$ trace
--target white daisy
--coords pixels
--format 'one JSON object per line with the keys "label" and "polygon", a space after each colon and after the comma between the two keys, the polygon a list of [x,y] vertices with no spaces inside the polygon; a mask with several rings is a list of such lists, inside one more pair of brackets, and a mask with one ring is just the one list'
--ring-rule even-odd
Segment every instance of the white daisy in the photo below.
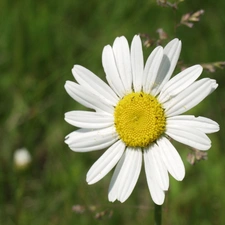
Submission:
{"label": "white daisy", "polygon": [[149,191],[154,202],[160,205],[164,203],[165,193],[169,186],[169,180],[168,171],[176,180],[181,181],[185,175],[184,165],[177,151],[170,141],[172,139],[199,150],[208,150],[211,146],[211,142],[206,134],[215,132],[219,130],[219,124],[205,117],[195,117],[191,115],[180,115],[195,106],[216,89],[218,85],[215,80],[206,78],[196,81],[203,69],[199,64],[188,68],[171,78],[179,57],[181,49],[181,41],[175,39],[168,43],[165,48],[158,46],[153,50],[144,66],[141,38],[137,34],[133,39],[130,50],[126,37],[115,38],[112,48],[109,44],[103,48],[102,61],[108,85],[90,71],[80,65],[75,65],[72,72],[77,82],[66,81],[65,89],[72,98],[81,104],[95,111],[73,111],[65,113],[65,120],[75,126],[81,128],[69,134],[65,141],[72,150],[78,152],[86,152],[108,148],[88,171],[86,179],[89,185],[95,183],[101,179],[116,165],[110,184],[108,194],[109,201],[117,200],[124,202],[132,192],[139,176],[143,160]]}

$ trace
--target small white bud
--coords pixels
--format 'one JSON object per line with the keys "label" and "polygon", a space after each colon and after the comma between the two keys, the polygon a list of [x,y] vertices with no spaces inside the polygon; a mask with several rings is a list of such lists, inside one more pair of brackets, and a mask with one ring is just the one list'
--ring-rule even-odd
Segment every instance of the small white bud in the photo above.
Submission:
{"label": "small white bud", "polygon": [[26,148],[23,148],[16,150],[14,154],[14,163],[17,169],[24,169],[28,167],[31,162],[32,159],[30,154],[28,150]]}

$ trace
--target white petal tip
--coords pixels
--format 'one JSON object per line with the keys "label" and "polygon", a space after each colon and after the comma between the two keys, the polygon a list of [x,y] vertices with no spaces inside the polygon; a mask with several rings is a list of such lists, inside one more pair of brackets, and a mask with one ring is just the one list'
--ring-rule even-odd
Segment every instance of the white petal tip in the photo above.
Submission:
{"label": "white petal tip", "polygon": [[77,65],[74,65],[72,69],[71,68],[72,72],[76,69]]}
{"label": "white petal tip", "polygon": [[175,44],[173,45],[177,44],[175,45],[181,45],[181,41],[177,38],[175,38],[168,43],[169,44]]}
{"label": "white petal tip", "polygon": [[157,205],[162,205],[164,203],[164,199],[161,201],[155,201],[153,202]]}
{"label": "white petal tip", "polygon": [[154,198],[152,198],[154,203],[158,205],[162,205],[164,203],[165,197],[165,192],[164,191],[158,196],[153,196],[155,197],[151,196]]}
{"label": "white petal tip", "polygon": [[92,178],[90,178],[87,174],[86,179],[86,183],[87,181],[88,185],[92,185],[98,182],[99,180]]}
{"label": "white petal tip", "polygon": [[182,176],[176,177],[177,182],[178,181],[182,181],[184,179],[185,175],[185,173],[181,175]]}
{"label": "white petal tip", "polygon": [[96,182],[91,181],[87,181],[86,179],[87,184],[90,185],[94,184]]}
{"label": "white petal tip", "polygon": [[125,199],[118,199],[118,202],[119,200],[122,204],[123,203],[127,200]]}
{"label": "white petal tip", "polygon": [[73,87],[74,82],[70,81],[66,81],[65,86],[64,84],[64,88],[65,88],[67,92],[70,91],[71,87],[72,89]]}
{"label": "white petal tip", "polygon": [[69,137],[66,137],[64,141],[64,143],[69,144]]}
{"label": "white petal tip", "polygon": [[115,198],[114,196],[114,198],[109,196],[108,199],[110,202],[115,202],[117,199],[120,203],[124,203],[127,199],[119,198]]}
{"label": "white petal tip", "polygon": [[164,203],[164,199],[163,201],[158,202],[154,202],[156,203],[154,204],[161,205]]}
{"label": "white petal tip", "polygon": [[215,90],[218,86],[218,85],[215,81],[215,84],[211,87]]}
{"label": "white petal tip", "polygon": [[110,194],[108,197],[109,202],[113,202],[117,199],[116,198],[111,196]]}
{"label": "white petal tip", "polygon": [[179,171],[176,175],[175,179],[178,181],[182,181],[184,179],[185,175],[185,169],[184,165],[181,167],[180,167]]}
{"label": "white petal tip", "polygon": [[[136,35],[133,37],[132,44],[136,44],[138,43],[137,42],[141,43],[141,39],[139,35]],[[136,43],[135,43],[135,42],[136,42]]]}
{"label": "white petal tip", "polygon": [[79,69],[79,67],[82,67],[78,65],[74,65],[71,71],[72,71],[72,73],[74,76],[75,78],[77,73],[78,73]]}
{"label": "white petal tip", "polygon": [[88,183],[89,186],[91,183],[89,176],[87,174],[86,178],[86,182]]}

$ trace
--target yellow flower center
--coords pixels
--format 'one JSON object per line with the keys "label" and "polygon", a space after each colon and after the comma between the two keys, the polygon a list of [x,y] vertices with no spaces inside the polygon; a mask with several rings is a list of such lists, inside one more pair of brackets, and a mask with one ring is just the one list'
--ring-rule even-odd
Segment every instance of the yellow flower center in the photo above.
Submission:
{"label": "yellow flower center", "polygon": [[165,131],[166,123],[166,118],[164,112],[164,110],[161,105],[155,97],[148,94],[141,92],[136,93],[132,93],[127,95],[122,99],[120,100],[115,108],[114,115],[114,121],[117,132],[119,136],[127,146],[134,147],[145,147],[153,142]]}

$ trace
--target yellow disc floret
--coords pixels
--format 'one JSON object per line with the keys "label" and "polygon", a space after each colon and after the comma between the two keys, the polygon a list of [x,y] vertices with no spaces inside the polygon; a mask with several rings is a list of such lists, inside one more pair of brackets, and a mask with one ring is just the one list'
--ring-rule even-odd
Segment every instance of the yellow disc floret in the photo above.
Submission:
{"label": "yellow disc floret", "polygon": [[119,101],[115,108],[114,117],[114,121],[117,132],[119,136],[127,146],[134,147],[146,147],[157,139],[165,130],[166,124],[166,120],[165,116],[164,111],[161,105],[155,97],[148,94],[141,92],[136,93],[132,93],[127,95]]}

